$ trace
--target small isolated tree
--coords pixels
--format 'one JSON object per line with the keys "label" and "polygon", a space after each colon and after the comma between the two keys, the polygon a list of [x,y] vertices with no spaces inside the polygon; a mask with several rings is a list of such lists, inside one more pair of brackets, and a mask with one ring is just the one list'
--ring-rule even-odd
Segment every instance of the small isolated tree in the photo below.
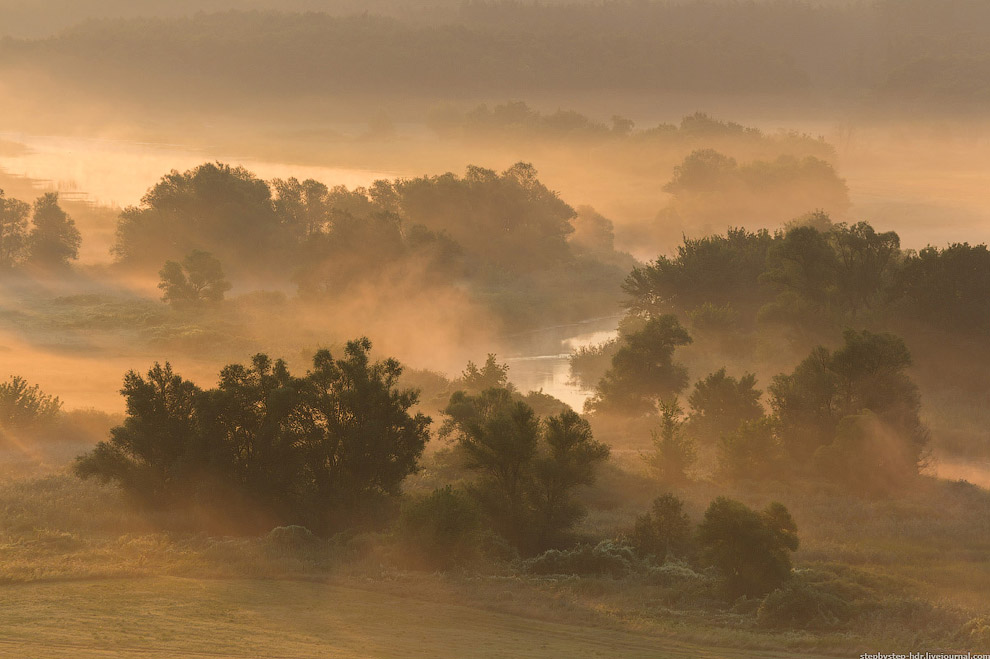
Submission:
{"label": "small isolated tree", "polygon": [[719,496],[711,503],[698,530],[697,541],[704,561],[720,572],[727,595],[731,597],[765,595],[787,580],[791,574],[790,553],[798,548],[797,527],[788,511],[782,504],[772,503],[761,513],[751,509],[740,502]]}
{"label": "small isolated tree", "polygon": [[669,492],[654,500],[651,510],[636,519],[631,541],[641,556],[653,555],[659,564],[669,557],[688,558],[692,552],[692,533],[690,520],[683,509],[684,502]]}
{"label": "small isolated tree", "polygon": [[189,307],[222,302],[225,293],[233,286],[225,279],[221,263],[208,252],[194,250],[184,260],[182,264],[174,261],[167,261],[160,272],[161,281],[158,286],[163,292],[162,300],[176,307]]}
{"label": "small isolated tree", "polygon": [[0,189],[0,270],[8,270],[19,263],[23,255],[27,239],[27,226],[30,207],[27,203],[11,198],[6,198]]}
{"label": "small isolated tree", "polygon": [[455,432],[468,467],[481,476],[470,490],[489,517],[495,531],[523,552],[535,552],[557,544],[585,511],[573,500],[574,488],[593,483],[595,467],[608,456],[608,448],[593,439],[589,424],[570,409],[548,419],[542,424],[531,408],[506,389],[492,388],[473,396],[458,391],[453,395],[446,410],[445,432]]}
{"label": "small isolated tree", "polygon": [[743,423],[760,418],[764,412],[759,400],[762,392],[755,388],[756,376],[748,373],[739,379],[727,375],[724,367],[694,384],[694,389],[688,397],[690,412],[688,420],[688,428],[690,435],[708,444],[713,444],[726,434],[735,430]]}
{"label": "small isolated tree", "polygon": [[697,455],[693,440],[685,434],[681,408],[676,400],[662,401],[660,405],[660,428],[652,433],[654,449],[652,453],[644,457],[652,474],[662,482],[675,485],[688,481],[687,471],[696,463]]}
{"label": "small isolated tree", "polygon": [[44,393],[38,385],[29,385],[25,379],[19,376],[13,376],[8,382],[0,383],[0,431],[13,432],[32,430],[52,424],[57,420],[62,411],[62,404],[59,398]]}
{"label": "small isolated tree", "polygon": [[78,252],[81,242],[81,235],[73,220],[59,205],[58,194],[53,192],[45,194],[35,201],[33,212],[33,227],[27,239],[28,262],[46,268],[67,268],[70,261],[78,258]]}
{"label": "small isolated tree", "polygon": [[654,413],[660,400],[676,395],[686,387],[688,380],[686,367],[673,361],[675,348],[691,343],[692,339],[674,315],[666,314],[649,320],[642,329],[625,336],[625,344],[614,353],[611,367],[599,383],[594,396],[586,405],[589,411],[635,415],[642,415]]}
{"label": "small isolated tree", "polygon": [[509,366],[505,364],[499,364],[495,354],[488,354],[485,364],[480,368],[470,360],[460,378],[460,386],[470,393],[477,393],[492,388],[504,388],[511,391],[513,387],[508,381]]}

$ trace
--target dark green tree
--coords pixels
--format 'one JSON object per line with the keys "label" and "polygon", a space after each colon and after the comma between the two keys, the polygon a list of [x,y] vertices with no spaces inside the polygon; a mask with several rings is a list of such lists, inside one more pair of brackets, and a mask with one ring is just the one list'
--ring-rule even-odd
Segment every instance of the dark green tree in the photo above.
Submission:
{"label": "dark green tree", "polygon": [[829,235],[807,225],[791,228],[781,241],[777,242],[768,253],[767,269],[760,279],[778,289],[777,299],[763,308],[760,313],[762,319],[788,323],[801,327],[813,327],[830,318],[834,308],[840,262],[837,255],[829,241]]}
{"label": "dark green tree", "polygon": [[221,163],[207,163],[183,173],[173,171],[164,177],[143,197],[139,206],[126,208],[119,217],[113,251],[121,262],[136,265],[161,263],[199,249],[218,255],[223,262],[255,272],[271,265],[283,255],[286,244],[274,206],[268,184],[241,167],[234,167]]}
{"label": "dark green tree", "polygon": [[195,250],[186,256],[182,263],[171,261],[166,262],[160,273],[161,280],[158,286],[163,292],[162,301],[178,308],[193,307],[222,302],[225,293],[233,287],[225,278],[221,263],[211,253]]}
{"label": "dark green tree", "polygon": [[74,471],[82,478],[96,477],[105,482],[116,482],[127,492],[146,504],[161,506],[173,505],[191,494],[196,487],[195,472],[212,471],[210,448],[199,435],[196,418],[196,404],[201,392],[197,386],[174,373],[168,363],[163,366],[157,363],[148,371],[146,378],[133,371],[126,373],[121,393],[126,398],[126,417],[122,425],[112,429],[109,440],[101,442],[89,453],[79,458]]}
{"label": "dark green tree", "polygon": [[531,408],[506,389],[491,388],[473,397],[461,391],[454,393],[446,410],[446,432],[454,432],[469,469],[479,472],[480,479],[470,489],[492,522],[495,531],[523,552],[534,553],[560,543],[584,511],[573,499],[574,488],[593,483],[596,466],[608,457],[608,448],[593,439],[589,424],[569,409],[541,423]]}
{"label": "dark green tree", "polygon": [[495,388],[513,390],[513,386],[508,381],[509,364],[499,364],[495,354],[488,354],[485,364],[480,368],[473,362],[469,361],[459,380],[459,386],[470,393],[479,393],[487,389]]}
{"label": "dark green tree", "polygon": [[70,261],[78,259],[78,251],[81,244],[81,235],[71,217],[60,207],[57,193],[46,193],[35,201],[33,209],[33,227],[27,239],[28,262],[47,268],[66,268]]}
{"label": "dark green tree", "polygon": [[687,423],[687,431],[693,437],[710,445],[718,441],[722,436],[735,430],[743,423],[760,418],[763,414],[763,408],[760,402],[761,391],[755,388],[756,378],[754,374],[747,374],[739,379],[727,375],[724,367],[696,383],[688,399],[690,410]]}
{"label": "dark green tree", "polygon": [[854,317],[863,310],[872,308],[888,300],[888,291],[892,288],[901,256],[899,235],[892,231],[878,234],[869,223],[860,222],[852,225],[838,224],[831,229],[830,238],[838,258],[836,277],[837,292],[844,309]]}
{"label": "dark green tree", "polygon": [[791,577],[790,553],[798,548],[797,527],[787,509],[779,503],[771,503],[761,514],[741,503],[724,497],[718,497],[711,503],[698,530],[697,540],[703,561],[719,570],[727,596],[734,598],[743,595],[753,597],[765,595]]}
{"label": "dark green tree", "polygon": [[128,413],[123,425],[112,430],[110,439],[79,459],[75,468],[77,475],[117,482],[126,491],[148,504],[173,508],[190,505],[212,510],[257,530],[271,524],[302,524],[322,534],[369,521],[366,516],[385,499],[398,496],[403,479],[415,470],[428,436],[429,417],[408,414],[418,400],[416,391],[396,389],[401,367],[395,360],[370,362],[370,341],[362,339],[348,343],[340,360],[324,350],[315,354],[313,369],[300,379],[291,375],[283,362],[257,354],[250,367],[234,364],[223,369],[218,387],[204,392],[173,373],[168,365],[151,368],[146,379],[131,371],[124,379]]}
{"label": "dark green tree", "polygon": [[735,430],[721,435],[717,445],[717,474],[719,478],[729,482],[751,481],[760,482],[771,480],[786,480],[790,475],[790,467],[776,427],[776,420],[772,417],[761,417],[756,419],[742,422]]}
{"label": "dark green tree", "polygon": [[655,412],[660,401],[678,394],[686,387],[688,381],[687,368],[673,360],[674,352],[677,347],[689,344],[693,340],[674,315],[664,315],[648,320],[642,329],[627,336],[624,345],[617,350],[612,359],[612,366],[599,383],[594,396],[585,404],[589,411],[634,415],[643,415]]}
{"label": "dark green tree", "polygon": [[497,532],[517,546],[524,546],[532,529],[529,525],[528,498],[532,475],[533,462],[537,454],[539,435],[539,421],[530,407],[521,401],[513,400],[512,391],[492,387],[473,397],[464,392],[454,392],[445,411],[450,425],[457,433],[459,447],[466,457],[466,466],[482,475],[480,480],[472,490],[493,521]]}
{"label": "dark green tree", "polygon": [[990,306],[986,302],[990,297],[990,251],[984,244],[971,246],[967,243],[957,243],[941,249],[929,246],[916,254],[909,253],[904,262],[897,286],[900,308],[906,317],[949,331],[984,335],[990,332]]}
{"label": "dark green tree", "polygon": [[563,536],[587,511],[573,499],[574,488],[594,484],[597,468],[610,454],[608,446],[594,440],[590,424],[571,409],[545,419],[542,446],[533,466],[532,499],[539,531],[537,546],[554,546],[564,540]]}

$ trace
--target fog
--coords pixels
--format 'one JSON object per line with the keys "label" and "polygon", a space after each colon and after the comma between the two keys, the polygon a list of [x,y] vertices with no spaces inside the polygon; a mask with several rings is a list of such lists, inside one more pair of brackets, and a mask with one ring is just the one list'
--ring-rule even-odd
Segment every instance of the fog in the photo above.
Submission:
{"label": "fog", "polygon": [[[979,650],[990,640],[987,563],[990,462],[990,122],[985,113],[990,52],[982,31],[990,12],[976,0],[535,2],[288,0],[0,1],[0,518],[0,589],[116,579],[122,594],[151,593],[177,619],[257,608],[267,621],[288,615],[251,595],[258,579],[315,592],[286,596],[322,612],[331,587],[388,619],[410,593],[424,603],[464,606],[476,635],[521,620],[520,649],[552,636],[575,641],[533,656],[592,656],[606,629],[622,630],[630,655],[754,653]],[[119,626],[120,611],[100,609],[90,640],[23,628],[0,606],[21,655],[36,647],[112,651],[99,637]],[[343,653],[344,643],[320,635],[335,623],[358,639],[361,624],[335,611],[327,624],[307,619],[285,656]],[[439,628],[422,620],[394,633],[412,639],[402,650],[355,650],[354,656],[458,656],[433,644]],[[148,625],[126,647],[160,656],[201,650]],[[177,611],[174,577],[231,585]],[[233,625],[215,645],[219,657],[269,646],[242,644]],[[24,621],[65,609],[40,593]]]}

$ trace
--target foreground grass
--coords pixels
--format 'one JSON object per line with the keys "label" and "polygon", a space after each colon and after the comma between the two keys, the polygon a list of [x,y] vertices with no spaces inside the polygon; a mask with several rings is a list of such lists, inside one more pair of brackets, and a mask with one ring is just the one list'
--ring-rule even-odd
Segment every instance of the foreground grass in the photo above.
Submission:
{"label": "foreground grass", "polygon": [[644,634],[566,624],[495,612],[430,598],[429,603],[411,597],[337,585],[288,581],[208,580],[182,578],[154,578],[6,585],[0,603],[0,653],[5,656],[56,657],[206,656],[213,657],[332,657],[339,659],[410,657],[623,657],[656,659],[660,657],[780,657],[786,654],[712,648]]}
{"label": "foreground grass", "polygon": [[[211,535],[175,530],[177,521],[150,515],[130,506],[117,489],[70,477],[64,469],[23,471],[0,480],[0,656],[129,656],[153,651],[158,656],[536,656],[769,656],[831,654],[854,657],[863,652],[980,648],[984,634],[973,635],[963,627],[988,611],[987,493],[950,482],[915,497],[869,502],[831,493],[790,490],[788,499],[798,517],[804,545],[795,558],[800,573],[827,571],[847,588],[881,597],[884,604],[848,625],[808,630],[761,628],[754,614],[761,601],[719,602],[687,583],[662,584],[635,573],[622,578],[532,575],[510,564],[474,571],[434,574],[406,569],[400,549],[386,534],[356,534],[327,540]],[[628,510],[592,500],[588,525],[600,525],[597,537],[612,537],[650,502],[649,487],[636,495],[628,485],[621,500],[633,500]],[[694,516],[715,492],[700,484],[686,493]],[[752,506],[780,497],[778,492],[749,492]],[[428,472],[409,486],[429,492]],[[51,464],[73,448],[51,450]]]}

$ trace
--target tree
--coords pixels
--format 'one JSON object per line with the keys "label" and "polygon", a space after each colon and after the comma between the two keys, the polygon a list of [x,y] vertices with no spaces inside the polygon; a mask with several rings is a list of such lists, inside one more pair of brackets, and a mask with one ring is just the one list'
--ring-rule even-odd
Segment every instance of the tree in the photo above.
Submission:
{"label": "tree", "polygon": [[778,295],[775,301],[765,306],[760,312],[760,318],[778,320],[804,327],[819,323],[833,311],[833,301],[836,293],[839,261],[827,235],[808,225],[802,225],[790,229],[781,241],[775,244],[768,253],[767,268],[761,280],[777,288]]}
{"label": "tree", "polygon": [[763,595],[771,591],[789,578],[791,573],[790,553],[798,548],[797,527],[787,509],[781,503],[772,503],[760,514],[741,503],[724,497],[718,497],[711,503],[698,530],[697,539],[703,561],[715,567],[721,574],[725,591],[730,597]]}
{"label": "tree", "polygon": [[893,285],[896,267],[900,258],[900,242],[898,234],[892,231],[878,234],[867,222],[860,222],[853,225],[837,224],[828,233],[838,258],[836,281],[838,294],[846,309],[855,317],[861,310],[870,308],[886,300],[888,291]]}
{"label": "tree", "polygon": [[125,208],[119,217],[113,251],[121,262],[133,265],[155,263],[178,257],[198,248],[218,255],[226,263],[254,271],[272,264],[284,251],[285,244],[267,183],[241,167],[234,167],[221,163],[207,163],[183,173],[173,171],[164,177],[143,197],[139,206]]}
{"label": "tree", "polygon": [[684,502],[669,492],[653,500],[652,509],[636,519],[631,541],[641,556],[654,555],[658,563],[663,563],[668,557],[689,558],[693,551],[691,523],[683,508]]}
{"label": "tree", "polygon": [[105,482],[115,482],[144,504],[166,507],[180,501],[196,488],[195,470],[212,467],[207,444],[197,434],[196,403],[201,391],[196,385],[174,373],[168,362],[163,366],[157,363],[148,371],[146,379],[134,371],[126,373],[121,393],[126,398],[126,416],[123,424],[112,429],[109,441],[102,441],[89,453],[79,458],[75,466],[75,473],[83,478],[96,477]]}
{"label": "tree", "polygon": [[446,411],[445,432],[456,432],[459,449],[464,453],[467,467],[479,473],[480,477],[470,490],[490,519],[496,531],[521,551],[532,553],[560,543],[573,524],[584,515],[584,510],[573,499],[574,488],[594,482],[595,467],[608,457],[608,448],[593,439],[589,423],[568,409],[541,422],[531,408],[506,389],[490,388],[475,396],[460,392],[453,393]]}
{"label": "tree", "polygon": [[191,307],[222,302],[225,292],[233,287],[225,278],[221,263],[209,253],[194,249],[184,260],[182,264],[168,260],[160,272],[161,281],[158,286],[163,292],[162,301],[177,307]]}
{"label": "tree", "polygon": [[397,525],[397,533],[414,564],[437,569],[446,569],[469,563],[479,555],[482,533],[482,519],[475,503],[468,495],[448,485],[435,490],[431,494],[406,503],[402,508]]}
{"label": "tree", "polygon": [[11,198],[6,198],[0,189],[0,269],[9,270],[20,262],[25,247],[28,216],[30,212],[30,207],[27,203]]}
{"label": "tree", "polygon": [[659,481],[669,484],[682,484],[688,480],[687,472],[693,465],[697,458],[694,442],[684,432],[684,422],[681,417],[683,413],[676,400],[660,402],[660,429],[651,433],[654,449],[651,454],[644,456],[651,472]]}
{"label": "tree", "polygon": [[513,386],[508,381],[508,374],[509,368],[508,364],[498,364],[495,354],[489,353],[485,363],[480,369],[474,362],[469,361],[460,378],[460,384],[467,392],[478,393],[487,389],[495,388],[513,390]]}
{"label": "tree", "polygon": [[730,228],[725,235],[705,236],[697,239],[685,238],[682,245],[678,246],[676,258],[662,256],[646,266],[635,268],[623,283],[623,290],[629,296],[626,305],[630,311],[643,315],[656,316],[673,311],[689,311],[705,304],[743,306],[759,306],[771,299],[769,287],[759,281],[766,268],[768,251],[776,238],[765,230],[749,232],[741,228]]}
{"label": "tree", "polygon": [[532,497],[540,531],[537,546],[552,546],[562,541],[562,534],[571,528],[586,513],[583,507],[573,500],[572,491],[579,486],[587,486],[594,483],[596,467],[609,456],[610,450],[606,445],[594,440],[589,423],[573,411],[567,410],[544,420],[543,444],[541,454],[536,458],[533,469],[533,486]]}
{"label": "tree", "polygon": [[760,418],[764,412],[760,401],[761,391],[755,388],[756,378],[754,374],[746,374],[740,380],[727,375],[724,367],[696,383],[688,399],[690,411],[687,423],[687,429],[690,435],[710,444],[717,442],[722,436],[735,430],[743,423]]}
{"label": "tree", "polygon": [[32,386],[21,376],[14,376],[7,382],[0,383],[0,431],[16,433],[22,431],[29,431],[55,423],[62,411],[62,404],[58,397],[44,393],[37,384]]}
{"label": "tree", "polygon": [[396,389],[401,367],[394,359],[371,363],[369,340],[349,341],[340,360],[323,349],[314,356],[313,369],[300,379],[291,375],[284,362],[257,355],[250,366],[230,365],[223,369],[218,387],[204,392],[172,372],[171,367],[156,364],[145,377],[129,372],[122,392],[127,400],[127,415],[123,425],[113,429],[110,439],[79,459],[74,470],[80,476],[114,482],[146,504],[170,508],[188,505],[206,508],[253,528],[268,524],[301,524],[323,534],[368,521],[365,515],[383,500],[398,496],[402,480],[415,470],[428,436],[429,417],[408,414],[418,400],[417,391]]}
{"label": "tree", "polygon": [[768,416],[743,422],[733,431],[722,435],[717,446],[717,475],[728,482],[782,480],[788,476],[787,469],[786,453],[782,445],[776,426],[776,419]]}
{"label": "tree", "polygon": [[834,442],[840,424],[844,418],[870,410],[897,439],[897,452],[902,456],[896,463],[911,465],[902,477],[916,473],[925,455],[929,432],[920,419],[920,397],[917,388],[905,371],[911,363],[911,356],[903,339],[888,333],[848,330],[844,334],[844,346],[834,352],[819,346],[789,375],[776,375],[770,387],[771,405],[780,424],[781,439],[795,464],[806,469],[813,466],[812,458],[818,449]]}
{"label": "tree", "polygon": [[517,546],[523,545],[531,528],[528,524],[527,497],[532,464],[537,452],[539,436],[539,423],[532,409],[523,402],[513,400],[511,391],[493,387],[471,397],[464,392],[454,392],[445,411],[449,422],[458,433],[458,445],[466,457],[466,467],[482,474],[480,482],[471,490],[494,522],[496,531]]}
{"label": "tree", "polygon": [[27,239],[28,260],[32,263],[47,268],[66,268],[71,260],[78,259],[78,252],[81,242],[81,235],[72,219],[59,205],[57,193],[47,193],[35,200],[33,212],[33,228]]}
{"label": "tree", "polygon": [[599,383],[594,396],[585,405],[591,411],[638,415],[654,413],[660,400],[674,396],[687,386],[687,370],[683,365],[672,361],[676,347],[691,343],[692,339],[674,315],[663,315],[649,320],[642,329],[627,336],[624,345],[617,350],[612,359],[612,366]]}
{"label": "tree", "polygon": [[964,332],[984,335],[990,332],[990,306],[985,303],[990,297],[990,251],[984,244],[971,246],[967,243],[956,243],[942,249],[929,246],[916,254],[910,253],[906,257],[897,285],[902,311],[907,317],[954,332]]}

